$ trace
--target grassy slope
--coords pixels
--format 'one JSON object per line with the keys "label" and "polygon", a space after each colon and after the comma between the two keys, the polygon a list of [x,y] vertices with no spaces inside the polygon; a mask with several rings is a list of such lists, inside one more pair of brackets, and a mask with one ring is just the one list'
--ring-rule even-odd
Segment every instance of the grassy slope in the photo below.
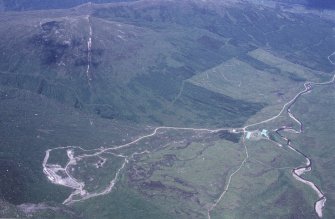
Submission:
{"label": "grassy slope", "polygon": [[[215,107],[225,102],[235,102],[227,97],[195,87],[185,89],[185,94],[177,106],[173,106],[172,101],[178,94],[182,81],[202,70],[214,65],[224,58],[223,51],[217,50],[208,44],[206,36],[211,34],[207,31],[184,27],[181,33],[181,26],[161,24],[164,30],[159,31],[152,27],[144,27],[94,18],[90,19],[93,31],[93,42],[91,70],[93,80],[89,86],[85,73],[87,65],[87,54],[86,43],[88,36],[89,24],[84,14],[72,17],[64,17],[65,13],[56,11],[53,20],[40,19],[35,15],[27,15],[32,16],[28,23],[24,23],[19,17],[14,22],[19,29],[9,29],[3,24],[3,31],[8,32],[2,40],[11,42],[2,44],[2,78],[1,83],[7,86],[30,90],[84,110],[97,113],[102,117],[111,119],[115,118],[129,120],[142,123],[163,124],[169,125],[218,126],[242,125],[245,120],[264,106],[263,104],[237,100],[235,107],[237,111],[236,115],[222,113],[227,107]],[[198,99],[195,90],[201,96],[209,97],[212,102],[204,103]],[[20,28],[28,31],[20,33],[14,41],[10,39]],[[238,106],[241,105],[250,108],[249,112]],[[206,116],[210,111],[211,117]],[[26,48],[21,51],[17,48]],[[205,39],[205,44],[200,42]]]}
{"label": "grassy slope", "polygon": [[[252,81],[253,73],[264,74],[264,80],[270,81],[271,74],[283,74],[284,88],[301,84],[301,75],[289,75],[302,65],[319,71],[328,72],[332,69],[326,59],[334,46],[332,24],[309,15],[299,16],[273,9],[261,10],[251,5],[224,6],[226,10],[218,10],[223,6],[182,3],[176,6],[174,2],[160,3],[148,1],[143,3],[79,9],[70,12],[73,16],[67,17],[68,11],[28,13],[23,16],[10,14],[1,15],[1,41],[1,108],[1,130],[6,138],[1,138],[2,152],[1,157],[4,167],[12,168],[10,178],[14,180],[4,187],[2,195],[14,203],[51,200],[60,201],[68,194],[66,190],[49,184],[42,173],[41,164],[45,149],[59,145],[82,145],[88,147],[115,144],[140,133],[139,128],[128,122],[185,126],[239,126],[248,121],[260,120],[271,113],[253,115],[265,106],[274,102],[255,96],[258,87],[250,87],[246,95],[218,91],[210,87],[191,84],[186,79],[204,77],[205,72],[230,62],[239,74],[247,73],[247,81]],[[122,176],[122,181],[112,194],[80,203],[76,208],[84,210],[84,217],[99,216],[103,218],[114,216],[125,218],[142,217],[194,217],[204,218],[206,209],[220,194],[229,174],[238,166],[242,159],[243,149],[239,143],[226,141],[213,136],[203,145],[191,138],[187,148],[173,146],[161,149],[161,144],[150,144],[150,148],[156,148],[152,155],[130,165]],[[239,218],[248,218],[251,211],[255,217],[275,217],[313,216],[311,208],[312,199],[307,188],[303,194],[295,190],[302,185],[293,183],[288,171],[274,169],[288,163],[294,166],[300,161],[280,150],[269,150],[267,144],[249,143],[251,159],[233,181],[231,190],[213,213],[213,217],[223,215]],[[91,21],[93,30],[92,88],[88,86],[85,73],[88,31],[88,23],[85,16],[94,11]],[[132,167],[149,169],[150,175],[130,184]],[[174,155],[187,160],[170,163],[169,158]],[[273,84],[258,84],[268,93]],[[275,56],[269,56],[262,50],[254,50],[259,47],[266,48]],[[10,193],[8,188],[25,181]],[[171,133],[167,137],[174,139],[179,135]],[[125,211],[129,203],[133,207],[131,211]],[[88,119],[93,119],[95,125],[91,127]],[[298,62],[299,66],[292,66],[289,62]],[[179,174],[183,168],[187,170],[187,174]],[[264,215],[264,207],[272,209]],[[157,164],[161,164],[158,169],[150,170]],[[237,65],[237,59],[242,61],[242,67]],[[20,161],[26,169],[20,171]],[[14,198],[17,194],[23,194],[20,199]],[[226,83],[215,80],[222,87]],[[154,197],[154,204],[149,201],[149,197]],[[70,46],[63,42],[67,40],[71,41]],[[272,60],[264,60],[264,54]],[[275,159],[274,168],[269,166]],[[279,60],[282,64],[272,63]],[[295,91],[291,90],[287,98]],[[293,201],[298,197],[300,202]],[[114,119],[122,119],[121,123]]]}
{"label": "grassy slope", "polygon": [[[81,145],[87,148],[95,148],[104,145],[110,145],[122,143],[122,138],[126,140],[141,133],[138,129],[137,125],[117,122],[106,121],[91,114],[86,114],[65,106],[41,96],[37,96],[29,92],[10,89],[1,89],[1,132],[3,137],[1,139],[1,172],[9,177],[12,181],[5,180],[2,184],[1,191],[3,197],[14,203],[48,201],[52,200],[61,201],[66,197],[68,191],[61,187],[56,187],[50,184],[45,177],[42,170],[42,163],[46,149],[63,145]],[[93,121],[93,125],[90,125],[90,121]],[[12,171],[6,172],[7,168]],[[142,132],[146,132],[144,128]]]}

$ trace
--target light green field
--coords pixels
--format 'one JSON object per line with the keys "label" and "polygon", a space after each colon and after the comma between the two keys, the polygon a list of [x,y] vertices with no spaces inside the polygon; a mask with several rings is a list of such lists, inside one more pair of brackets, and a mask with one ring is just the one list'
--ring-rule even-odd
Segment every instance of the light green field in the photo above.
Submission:
{"label": "light green field", "polygon": [[281,75],[291,77],[292,79],[301,80],[311,80],[317,82],[319,82],[323,79],[318,79],[320,76],[325,74],[324,72],[313,70],[304,66],[294,63],[291,62],[283,58],[278,57],[263,49],[257,49],[248,53],[248,55],[252,57],[273,67],[280,69],[282,73]]}
{"label": "light green field", "polygon": [[312,70],[302,66],[292,63],[284,59],[277,57],[262,49],[257,49],[247,53],[252,57],[257,59],[263,63],[280,71],[276,73],[274,73],[269,70],[260,70],[245,62],[235,58],[221,64],[213,68],[196,75],[185,82],[192,83],[205,88],[209,90],[239,99],[250,101],[261,102],[269,104],[254,116],[249,119],[248,123],[254,123],[273,116],[280,112],[283,105],[294,97],[298,92],[304,88],[303,84],[306,80],[318,82],[323,79],[319,78],[327,74],[321,72]]}

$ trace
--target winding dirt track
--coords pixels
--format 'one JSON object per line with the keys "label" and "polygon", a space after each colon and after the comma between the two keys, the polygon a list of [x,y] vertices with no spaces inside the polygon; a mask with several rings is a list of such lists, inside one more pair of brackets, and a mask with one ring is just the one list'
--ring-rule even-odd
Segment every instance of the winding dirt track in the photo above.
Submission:
{"label": "winding dirt track", "polygon": [[[335,73],[331,79],[331,80],[322,83],[308,82],[304,83],[304,89],[297,94],[289,101],[285,103],[278,114],[268,119],[252,124],[247,125],[239,128],[226,128],[214,129],[198,128],[176,127],[157,127],[149,134],[140,137],[126,144],[110,147],[91,150],[86,150],[78,146],[74,146],[60,147],[47,150],[42,166],[43,166],[43,171],[52,183],[68,187],[74,189],[70,196],[62,203],[66,204],[70,204],[98,196],[107,194],[111,192],[117,181],[121,172],[133,156],[140,154],[150,153],[150,151],[145,150],[145,151],[133,153],[129,156],[118,154],[115,151],[122,148],[129,147],[143,140],[154,136],[161,130],[188,130],[198,132],[203,132],[214,133],[225,130],[235,133],[244,133],[242,141],[245,149],[245,156],[243,160],[236,170],[230,175],[224,190],[216,200],[208,207],[207,212],[208,219],[211,219],[211,213],[222,199],[228,190],[233,176],[239,172],[247,161],[249,156],[247,147],[245,143],[247,129],[251,127],[270,122],[276,119],[286,111],[292,120],[299,124],[300,130],[295,130],[290,127],[285,126],[275,129],[275,132],[283,139],[287,142],[287,147],[305,158],[306,162],[305,166],[297,167],[292,170],[292,174],[295,179],[305,184],[310,186],[313,190],[317,192],[319,199],[315,202],[314,207],[317,214],[321,219],[322,215],[322,211],[326,202],[326,197],[319,187],[312,182],[305,179],[301,176],[305,173],[312,170],[312,160],[302,152],[292,146],[291,140],[280,133],[283,132],[291,132],[299,134],[303,131],[303,123],[291,112],[291,108],[301,96],[309,93],[316,86],[322,86],[334,84],[335,79]],[[88,193],[85,189],[85,184],[71,175],[69,169],[77,164],[77,161],[90,157],[98,157],[105,153],[109,153],[115,156],[122,157],[124,161],[116,172],[114,178],[104,190],[98,193]],[[66,150],[68,158],[68,161],[65,167],[56,164],[48,164],[50,153],[55,150]],[[83,155],[78,156],[74,156],[73,149],[79,149],[85,152]],[[91,48],[92,32],[90,26],[90,35],[88,43],[88,52],[90,53]],[[88,64],[87,71],[88,81],[90,81],[89,71],[90,59],[90,54],[88,54]],[[57,173],[61,170],[67,176],[61,176]],[[334,64],[330,58],[335,52],[328,57],[330,63]]]}

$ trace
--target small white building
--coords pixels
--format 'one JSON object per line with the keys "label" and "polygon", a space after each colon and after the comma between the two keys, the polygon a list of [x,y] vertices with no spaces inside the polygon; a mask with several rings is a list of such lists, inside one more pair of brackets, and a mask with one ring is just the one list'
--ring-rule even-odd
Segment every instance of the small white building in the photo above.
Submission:
{"label": "small white building", "polygon": [[268,132],[268,130],[264,129],[261,131],[261,136],[268,138],[269,137]]}

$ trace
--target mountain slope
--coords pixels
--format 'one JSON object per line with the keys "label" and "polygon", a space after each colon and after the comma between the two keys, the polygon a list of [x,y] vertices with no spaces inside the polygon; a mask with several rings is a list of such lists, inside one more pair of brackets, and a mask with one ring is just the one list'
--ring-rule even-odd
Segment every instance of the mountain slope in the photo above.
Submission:
{"label": "mountain slope", "polygon": [[[15,214],[40,218],[64,217],[83,218],[158,218],[247,218],[251,215],[256,218],[288,218],[293,217],[316,218],[313,207],[316,197],[309,187],[295,180],[291,173],[292,169],[304,163],[303,157],[299,157],[286,147],[277,147],[280,141],[273,130],[283,126],[297,128],[298,124],[283,108],[304,88],[306,81],[322,82],[329,80],[333,73],[332,57],[335,47],[333,22],[305,11],[297,13],[284,7],[272,7],[247,1],[143,0],[103,4],[85,4],[70,9],[73,3],[58,1],[56,5],[38,5],[34,8],[13,5],[14,9],[69,8],[65,9],[0,13],[0,135],[0,171],[6,178],[1,178],[0,198],[5,200],[1,205],[0,217],[11,217]],[[62,184],[48,178],[51,170],[69,162],[69,172],[73,177],[85,183],[84,190]],[[325,171],[318,167],[307,175],[322,189]],[[299,108],[299,116],[314,103],[306,101]],[[325,165],[312,149],[310,157],[318,161],[317,165]],[[326,205],[325,215],[333,215],[333,208]],[[91,194],[98,194],[110,185],[111,191],[92,197]],[[268,139],[258,133],[269,130]],[[65,180],[68,173],[57,170]],[[255,138],[246,139],[247,133],[253,134]],[[309,139],[318,135],[307,132]],[[73,157],[81,157],[72,164]],[[330,90],[326,99],[333,97]],[[297,138],[290,133],[293,143]],[[323,111],[332,111],[329,105]],[[325,183],[331,184],[331,175]],[[322,99],[322,92],[315,94]],[[271,119],[280,112],[281,116]]]}

